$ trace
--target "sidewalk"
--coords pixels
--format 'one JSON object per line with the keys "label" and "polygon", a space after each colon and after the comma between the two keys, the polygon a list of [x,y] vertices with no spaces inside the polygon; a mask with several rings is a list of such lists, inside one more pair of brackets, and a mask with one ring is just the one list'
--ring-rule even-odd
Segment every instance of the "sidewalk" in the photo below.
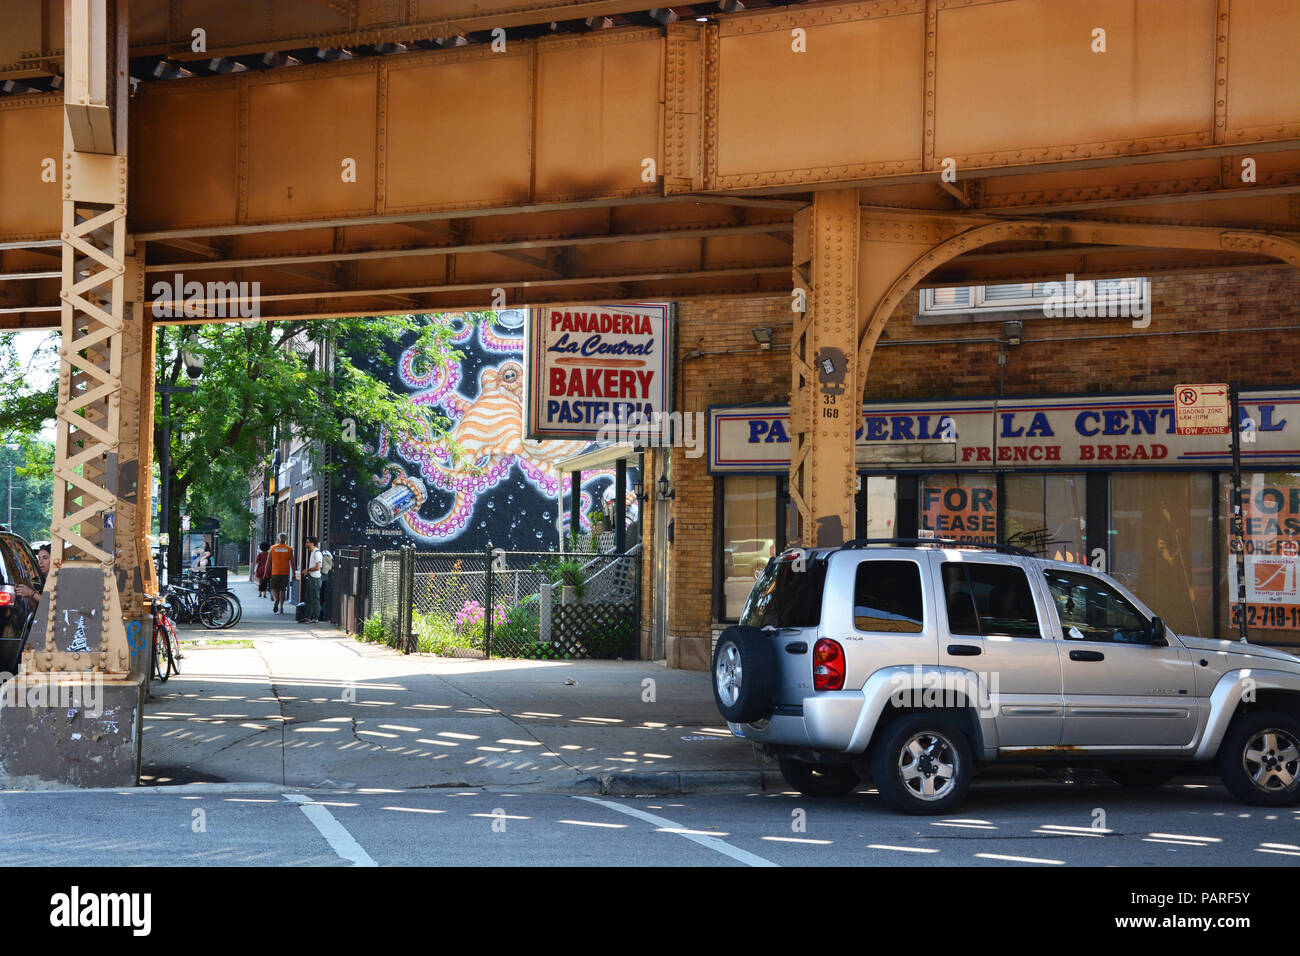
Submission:
{"label": "sidewalk", "polygon": [[654,662],[465,660],[401,654],[385,646],[361,644],[328,625],[295,625],[291,614],[272,615],[270,600],[257,598],[255,584],[231,582],[245,609],[242,624],[225,632],[183,627],[184,672],[155,687],[145,715],[142,783],[251,782],[300,787],[416,788],[425,787],[533,788],[571,792],[668,794],[703,789],[754,789],[778,786],[774,765],[758,759],[749,744],[731,736],[713,704],[709,674],[668,669]]}

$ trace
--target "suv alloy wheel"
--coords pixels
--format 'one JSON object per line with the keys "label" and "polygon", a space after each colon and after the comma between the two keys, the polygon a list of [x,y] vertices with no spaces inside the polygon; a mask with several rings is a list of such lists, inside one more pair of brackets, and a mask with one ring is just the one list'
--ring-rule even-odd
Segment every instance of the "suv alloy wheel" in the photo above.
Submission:
{"label": "suv alloy wheel", "polygon": [[972,752],[964,733],[953,721],[942,714],[917,713],[899,717],[887,726],[874,746],[871,761],[872,778],[882,798],[889,806],[909,814],[936,814],[948,812],[964,800],[972,781],[974,769]]}
{"label": "suv alloy wheel", "polygon": [[1233,722],[1223,741],[1216,759],[1220,776],[1226,787],[1240,800],[1249,804],[1265,806],[1289,806],[1300,800],[1300,721],[1286,714],[1267,711],[1254,711],[1240,715]]}

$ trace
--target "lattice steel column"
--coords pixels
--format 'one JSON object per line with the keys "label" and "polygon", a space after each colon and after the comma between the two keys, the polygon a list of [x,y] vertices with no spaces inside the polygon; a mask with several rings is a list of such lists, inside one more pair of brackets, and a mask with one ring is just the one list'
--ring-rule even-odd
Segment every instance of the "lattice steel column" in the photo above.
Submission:
{"label": "lattice steel column", "polygon": [[[129,358],[125,353],[127,231],[126,227],[126,5],[107,0],[66,0],[64,8],[67,67],[64,149],[62,156],[62,326],[53,499],[51,572],[24,659],[25,670],[128,673],[131,661],[115,569],[120,550],[129,561],[134,559],[134,501],[119,499],[119,456],[128,449],[122,444],[123,398],[135,404],[125,418],[138,427],[139,393],[123,395],[123,375],[139,376],[139,321],[133,321]],[[138,432],[131,436],[130,458],[137,457]],[[127,602],[138,615],[137,598]],[[129,577],[122,586],[134,594]]]}
{"label": "lattice steel column", "polygon": [[835,546],[854,536],[855,435],[860,419],[861,392],[857,390],[859,202],[856,189],[817,192],[812,205],[796,215],[794,242],[795,306],[805,304],[803,314],[796,313],[793,330],[791,408],[792,448],[789,491],[800,516],[800,542],[806,546]]}

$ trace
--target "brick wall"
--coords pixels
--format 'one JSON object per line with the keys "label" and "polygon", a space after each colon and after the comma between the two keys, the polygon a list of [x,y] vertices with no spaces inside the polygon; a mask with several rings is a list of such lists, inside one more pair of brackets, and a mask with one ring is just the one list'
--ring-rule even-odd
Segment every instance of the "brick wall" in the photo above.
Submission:
{"label": "brick wall", "polygon": [[[1145,330],[1133,329],[1130,319],[1065,319],[1025,318],[1023,345],[1008,349],[1005,395],[1171,390],[1178,382],[1225,381],[1236,378],[1245,386],[1294,386],[1300,378],[1300,349],[1295,346],[1300,330],[1279,327],[1300,326],[1300,270],[1271,269],[1232,273],[1153,277],[1151,325]],[[997,344],[990,343],[916,345],[899,343],[998,336],[1000,323],[913,326],[918,301],[915,291],[893,315],[871,362],[864,399],[912,399],[996,394],[998,389]],[[1245,331],[1271,325],[1272,331]]]}
{"label": "brick wall", "polygon": [[[1133,329],[1130,319],[1050,319],[1024,315],[1024,343],[1009,350],[1003,392],[1008,395],[1170,390],[1179,382],[1239,380],[1243,387],[1300,385],[1300,327],[1300,302],[1300,270],[1270,269],[1233,273],[1152,277],[1152,324],[1145,330]],[[709,405],[789,401],[789,352],[792,319],[789,297],[684,301],[678,308],[677,408],[703,412]],[[915,326],[918,296],[914,291],[892,316],[871,362],[864,399],[913,399],[992,395],[998,391],[997,344],[966,340],[998,337],[999,322]],[[692,459],[680,448],[673,450],[672,471],[676,497],[670,504],[676,532],[670,556],[669,666],[706,667],[713,615],[713,485],[705,456]],[[764,325],[774,328],[773,350],[760,352],[750,330]]]}
{"label": "brick wall", "polygon": [[[787,402],[790,388],[789,346],[792,321],[789,297],[682,302],[678,309],[677,407],[688,412],[704,412],[710,405],[761,402]],[[668,626],[670,666],[706,667],[713,610],[713,480],[707,470],[707,456],[688,457],[686,448],[675,448],[672,459],[674,542],[670,558],[671,596]],[[750,330],[766,326],[774,329],[772,350],[761,351]]]}

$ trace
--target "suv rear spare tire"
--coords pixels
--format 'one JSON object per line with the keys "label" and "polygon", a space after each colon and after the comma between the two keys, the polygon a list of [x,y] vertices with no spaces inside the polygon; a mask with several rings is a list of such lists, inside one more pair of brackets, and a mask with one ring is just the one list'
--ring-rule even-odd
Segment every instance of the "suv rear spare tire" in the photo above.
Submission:
{"label": "suv rear spare tire", "polygon": [[754,627],[734,626],[724,630],[718,639],[714,652],[712,672],[715,703],[724,719],[734,723],[750,723],[769,715],[777,682],[775,651],[768,635]]}
{"label": "suv rear spare tire", "polygon": [[941,714],[918,713],[901,716],[880,730],[872,748],[871,768],[872,778],[884,802],[895,809],[911,814],[936,814],[948,812],[963,801],[970,787],[974,772],[973,754],[965,735],[955,722]]}

